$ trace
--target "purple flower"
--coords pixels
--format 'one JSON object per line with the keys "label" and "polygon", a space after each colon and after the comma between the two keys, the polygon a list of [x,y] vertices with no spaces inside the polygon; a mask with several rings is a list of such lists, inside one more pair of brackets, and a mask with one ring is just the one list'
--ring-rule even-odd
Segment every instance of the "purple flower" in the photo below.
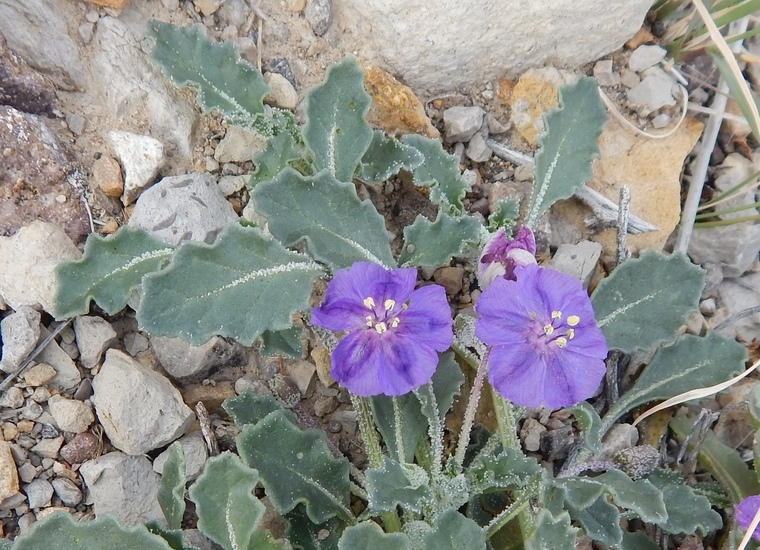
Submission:
{"label": "purple flower", "polygon": [[[735,506],[735,519],[741,528],[746,531],[749,527],[755,515],[760,507],[760,495],[754,495],[744,499]],[[760,540],[760,527],[757,527],[752,536],[755,540]]]}
{"label": "purple flower", "polygon": [[339,270],[328,285],[323,305],[312,309],[311,323],[332,331],[348,331],[332,353],[331,376],[353,393],[360,396],[371,396],[381,394],[392,396],[405,394],[430,381],[438,363],[438,353],[447,350],[453,339],[451,315],[444,288],[438,285],[431,285],[414,290],[417,273],[415,269],[386,269],[376,264],[359,262],[346,269]]}
{"label": "purple flower", "polygon": [[484,248],[478,264],[478,278],[481,288],[485,289],[496,277],[503,277],[510,280],[515,280],[514,271],[516,267],[532,264],[536,264],[535,254],[536,246],[534,235],[528,227],[523,226],[518,231],[514,239],[507,239],[505,228],[501,228],[494,234]]}
{"label": "purple flower", "polygon": [[474,330],[479,339],[492,348],[490,352],[488,379],[497,392],[517,405],[529,407],[545,406],[554,409],[575,404],[593,395],[606,371],[604,360],[607,354],[606,341],[596,323],[590,301],[580,282],[569,275],[535,265],[515,267],[516,281],[497,277],[480,296],[474,307],[479,316]]}

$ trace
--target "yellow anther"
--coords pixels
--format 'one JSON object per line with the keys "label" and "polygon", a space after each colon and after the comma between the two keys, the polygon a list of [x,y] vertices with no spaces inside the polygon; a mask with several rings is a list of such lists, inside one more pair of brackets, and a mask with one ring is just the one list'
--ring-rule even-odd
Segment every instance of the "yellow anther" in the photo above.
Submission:
{"label": "yellow anther", "polygon": [[387,331],[387,327],[385,323],[383,322],[378,322],[374,327],[378,334],[382,334]]}
{"label": "yellow anther", "polygon": [[568,340],[570,340],[574,338],[574,329],[570,328],[571,329],[567,329],[565,333],[567,337]]}
{"label": "yellow anther", "polygon": [[395,307],[396,303],[394,300],[390,299],[386,299],[384,302],[384,307],[386,311],[389,311]]}
{"label": "yellow anther", "polygon": [[564,337],[560,337],[555,340],[556,345],[560,348],[564,348],[567,344],[567,339],[564,338]]}
{"label": "yellow anther", "polygon": [[551,318],[554,319],[561,319],[562,317],[562,312],[560,311],[552,311],[551,314]]}
{"label": "yellow anther", "polygon": [[572,315],[567,318],[567,324],[572,327],[572,326],[576,326],[580,321],[580,317],[576,315]]}
{"label": "yellow anther", "polygon": [[373,309],[375,307],[375,303],[373,298],[372,297],[368,297],[363,300],[363,304],[369,309]]}
{"label": "yellow anther", "polygon": [[550,325],[545,325],[543,328],[544,331],[547,336],[551,336],[552,335],[554,331],[554,327],[553,327]]}
{"label": "yellow anther", "polygon": [[396,317],[392,319],[390,323],[391,328],[395,328],[399,325],[400,321],[398,317]]}

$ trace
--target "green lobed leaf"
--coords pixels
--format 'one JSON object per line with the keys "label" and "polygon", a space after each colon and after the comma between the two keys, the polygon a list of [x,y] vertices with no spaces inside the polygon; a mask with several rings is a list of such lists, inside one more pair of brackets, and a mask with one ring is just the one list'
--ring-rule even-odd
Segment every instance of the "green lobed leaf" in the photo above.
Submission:
{"label": "green lobed leaf", "polygon": [[58,288],[54,306],[54,314],[57,319],[61,319],[89,313],[90,300],[94,300],[107,314],[115,314],[126,306],[133,289],[138,286],[144,275],[159,270],[163,264],[170,259],[174,251],[174,247],[158,240],[142,230],[126,226],[122,226],[113,234],[104,238],[96,234],[88,236],[83,255],[79,260],[62,262],[56,269]]}
{"label": "green lobed leaf", "polygon": [[253,162],[256,167],[255,171],[251,176],[247,185],[250,189],[261,182],[271,180],[284,169],[291,166],[293,162],[303,158],[304,152],[296,143],[291,133],[283,132],[267,140],[265,148],[257,152],[253,156]]}
{"label": "green lobed leaf", "polygon": [[247,391],[237,396],[228,398],[223,402],[222,406],[226,412],[230,415],[238,428],[242,427],[249,424],[254,425],[273,412],[283,410],[283,405],[271,395],[261,396]]}
{"label": "green lobed leaf", "polygon": [[304,177],[288,167],[272,180],[260,183],[253,189],[252,194],[257,210],[268,219],[268,229],[283,245],[292,247],[304,240],[312,255],[319,261],[326,263],[334,270],[349,266],[358,261],[374,262],[389,267],[395,265],[383,219],[369,200],[361,201],[357,195],[353,184],[340,182],[325,170],[313,176]]}
{"label": "green lobed leaf", "polygon": [[316,172],[326,170],[336,179],[343,182],[351,182],[363,156],[371,143],[373,135],[371,128],[364,118],[372,100],[363,87],[364,73],[355,60],[350,57],[329,66],[323,82],[309,90],[304,100],[304,112],[307,121],[303,129],[303,137],[307,146],[312,153]]}
{"label": "green lobed leaf", "polygon": [[704,282],[704,271],[691,263],[685,255],[678,253],[666,256],[658,252],[647,251],[638,258],[628,260],[623,263],[598,285],[591,298],[592,304],[598,324],[606,338],[608,347],[628,354],[640,349],[651,350],[661,343],[674,341],[679,328],[685,321],[687,316],[697,308]]}
{"label": "green lobed leaf", "polygon": [[112,516],[103,516],[91,521],[77,522],[72,515],[66,512],[55,512],[43,520],[36,522],[27,533],[16,538],[11,547],[15,550],[52,550],[51,541],[55,541],[54,546],[55,550],[99,550],[105,548],[117,548],[125,550],[172,550],[168,543],[161,537],[151,534],[145,526],[140,525],[132,527],[123,526]]}
{"label": "green lobed leaf", "polygon": [[604,486],[593,479],[585,477],[568,477],[551,480],[553,484],[562,491],[562,497],[567,505],[571,506],[575,509],[583,509],[592,505],[604,492]]}
{"label": "green lobed leaf", "polygon": [[452,257],[461,254],[467,243],[479,243],[482,227],[480,223],[476,218],[468,216],[456,217],[449,215],[439,210],[436,220],[431,222],[422,215],[418,215],[412,224],[403,229],[404,243],[399,259],[399,265],[406,267],[413,266],[436,268],[449,263]]}
{"label": "green lobed leaf", "polygon": [[502,490],[510,488],[523,487],[537,474],[541,472],[541,468],[535,459],[526,456],[514,449],[509,448],[494,456],[486,456],[479,454],[467,470],[466,475],[473,493],[483,493],[498,489]]}
{"label": "green lobed leaf", "polygon": [[300,359],[302,352],[301,334],[302,332],[301,327],[294,326],[289,328],[277,331],[265,331],[261,336],[261,345],[259,349],[259,355],[266,356],[282,355]]}
{"label": "green lobed leaf", "polygon": [[364,181],[384,181],[396,174],[402,169],[410,172],[422,164],[425,159],[423,155],[416,149],[392,137],[386,137],[382,131],[375,130],[369,147],[362,158],[358,178]]}
{"label": "green lobed leaf", "polygon": [[638,531],[633,533],[623,532],[623,538],[620,546],[620,550],[660,550],[661,547],[648,537],[642,532]]}
{"label": "green lobed leaf", "polygon": [[[729,491],[731,499],[734,504],[749,496],[760,494],[760,483],[755,472],[749,468],[742,458],[738,451],[726,445],[719,440],[713,431],[708,431],[699,447],[698,462],[704,469],[708,471]],[[687,418],[679,417],[671,419],[669,424],[679,441],[683,442],[691,431],[693,422]]]}
{"label": "green lobed leaf", "polygon": [[237,455],[227,452],[208,460],[202,473],[189,489],[189,497],[195,504],[198,517],[198,529],[213,541],[227,550],[237,550],[243,548],[248,548],[260,521],[265,512],[265,506],[252,494],[259,480],[258,471],[243,464]]}
{"label": "green lobed leaf", "polygon": [[603,424],[603,433],[621,416],[635,407],[652,401],[663,400],[684,392],[721,383],[743,370],[747,354],[745,347],[733,340],[722,336],[714,332],[709,332],[704,338],[684,334],[671,346],[659,349],[631,388],[612,405],[602,420]]}
{"label": "green lobed leaf", "polygon": [[433,525],[433,530],[423,536],[424,548],[439,550],[486,550],[486,535],[485,530],[472,520],[464,516],[455,510],[447,510],[438,516]]}
{"label": "green lobed leaf", "polygon": [[568,510],[572,519],[580,524],[587,536],[608,546],[617,546],[622,542],[623,532],[620,526],[620,513],[617,507],[609,503],[605,496],[600,496],[589,506],[581,509],[575,508],[571,505],[567,504]]}
{"label": "green lobed leaf", "polygon": [[293,313],[306,308],[314,279],[323,273],[320,266],[303,255],[289,251],[257,229],[230,224],[220,234],[213,245],[186,241],[176,251],[169,266],[160,272],[146,276],[144,283],[144,293],[136,316],[141,327],[154,335],[180,336],[195,344],[202,344],[215,335],[231,337],[248,346],[266,330],[278,330],[290,327]]}
{"label": "green lobed leaf", "polygon": [[398,505],[405,509],[415,513],[421,513],[424,504],[428,502],[432,495],[428,485],[429,480],[425,471],[416,465],[407,463],[403,465],[387,456],[382,456],[382,462],[380,468],[374,468],[366,470],[368,502],[369,509],[376,512],[395,512]]}
{"label": "green lobed leaf", "polygon": [[684,485],[669,485],[662,488],[663,497],[668,514],[667,521],[657,524],[664,530],[673,534],[689,534],[697,532],[703,536],[721,528],[723,523],[720,514],[713,510],[709,501],[706,497],[696,494],[691,487]]}
{"label": "green lobed leaf", "polygon": [[569,514],[566,511],[554,516],[546,509],[542,509],[536,514],[535,523],[535,529],[530,537],[525,543],[526,550],[576,550],[575,543],[578,529],[572,526]]}
{"label": "green lobed leaf", "polygon": [[[433,388],[439,408],[439,413],[442,418],[452,405],[454,396],[458,395],[464,380],[464,376],[451,351],[439,355],[439,363],[432,378]],[[402,431],[406,455],[403,462],[413,462],[415,448],[420,439],[427,432],[427,419],[421,410],[419,401],[414,394],[410,393],[397,398],[401,411],[401,416],[403,420]],[[391,456],[397,458],[393,407],[391,397],[379,395],[369,398],[376,425]]]}
{"label": "green lobed leaf", "polygon": [[581,427],[583,439],[583,444],[587,449],[593,453],[598,453],[601,449],[601,439],[603,435],[601,431],[602,427],[602,421],[599,415],[593,407],[587,401],[583,401],[578,404],[567,408],[573,415]]}
{"label": "green lobed leaf", "polygon": [[269,91],[260,72],[241,59],[235,46],[230,42],[213,43],[204,33],[202,25],[180,27],[151,19],[148,28],[148,34],[153,36],[155,44],[151,54],[152,59],[161,67],[163,73],[177,86],[190,85],[198,90],[197,100],[204,112],[215,110],[226,116],[252,118],[263,111],[263,99]]}
{"label": "green lobed leaf", "polygon": [[175,441],[168,449],[169,455],[164,465],[161,476],[161,481],[157,493],[157,499],[168,525],[169,529],[180,529],[185,509],[184,493],[186,482],[186,464],[183,446]]}
{"label": "green lobed leaf", "polygon": [[488,231],[492,233],[497,231],[500,227],[504,227],[510,229],[519,215],[519,209],[520,203],[519,198],[513,197],[506,197],[497,201],[492,212],[488,218]]}
{"label": "green lobed leaf", "polygon": [[[346,458],[334,459],[329,450],[324,432],[312,429],[302,430],[291,422],[284,411],[274,411],[254,425],[245,425],[236,440],[239,454],[246,464],[257,469],[267,493],[275,509],[282,515],[293,510],[298,503],[304,503],[309,519],[315,523],[322,523],[335,516],[350,522],[354,518],[349,508],[349,467]],[[272,444],[273,434],[277,434],[277,445]]]}
{"label": "green lobed leaf", "polygon": [[303,504],[298,504],[294,510],[285,516],[287,524],[287,538],[295,548],[300,548],[304,550],[337,550],[341,531],[341,523],[339,519],[333,518],[322,524],[314,524],[307,515]]}
{"label": "green lobed leaf", "polygon": [[173,550],[196,550],[195,547],[187,547],[184,543],[183,531],[180,529],[167,529],[163,528],[155,521],[146,522],[146,528],[153,534],[159,536],[165,540]]}
{"label": "green lobed leaf", "polygon": [[633,480],[621,471],[612,469],[605,472],[595,477],[594,481],[603,484],[606,492],[608,492],[618,506],[633,511],[644,521],[650,523],[661,523],[667,519],[667,512],[661,491],[654,486],[651,482],[645,479]]}
{"label": "green lobed leaf", "polygon": [[370,521],[366,521],[356,525],[348,527],[343,533],[338,544],[338,550],[412,550],[411,542],[408,536],[402,533],[391,533],[387,534],[375,523]]}
{"label": "green lobed leaf", "polygon": [[459,162],[457,157],[446,152],[439,141],[415,134],[407,134],[402,137],[402,143],[415,148],[424,156],[424,162],[413,170],[413,183],[418,186],[430,187],[430,200],[435,204],[441,205],[442,209],[448,213],[459,214],[463,211],[462,199],[470,188],[461,175],[459,168]]}
{"label": "green lobed leaf", "polygon": [[538,137],[539,151],[535,154],[534,185],[527,210],[525,225],[534,229],[541,214],[558,200],[569,198],[575,190],[593,177],[591,166],[593,159],[599,154],[597,140],[607,119],[605,110],[600,98],[595,80],[589,77],[581,77],[576,83],[559,88],[559,106],[544,116],[545,133]]}

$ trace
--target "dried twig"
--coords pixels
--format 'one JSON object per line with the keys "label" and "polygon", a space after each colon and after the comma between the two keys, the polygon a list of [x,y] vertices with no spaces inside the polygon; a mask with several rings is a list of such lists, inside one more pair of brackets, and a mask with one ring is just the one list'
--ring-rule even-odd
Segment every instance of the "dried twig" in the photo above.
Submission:
{"label": "dried twig", "polygon": [[627,185],[623,185],[620,190],[619,208],[617,222],[616,255],[616,265],[620,265],[624,261],[630,257],[630,253],[627,248],[626,244],[629,221],[630,192]]}
{"label": "dried twig", "polygon": [[214,433],[208,413],[202,401],[198,401],[195,407],[195,411],[200,425],[201,431],[207,447],[210,456],[219,456],[220,450],[216,436]]}

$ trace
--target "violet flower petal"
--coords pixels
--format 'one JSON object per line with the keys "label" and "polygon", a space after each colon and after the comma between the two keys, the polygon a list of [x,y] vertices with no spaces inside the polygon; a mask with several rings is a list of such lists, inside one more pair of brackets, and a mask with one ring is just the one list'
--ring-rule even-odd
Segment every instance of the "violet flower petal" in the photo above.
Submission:
{"label": "violet flower petal", "polygon": [[[760,495],[754,495],[744,499],[735,506],[735,519],[741,528],[746,531],[749,527],[755,515],[760,507]],[[760,526],[754,530],[752,537],[757,540],[760,540]]]}
{"label": "violet flower petal", "polygon": [[453,339],[452,319],[444,288],[438,285],[429,285],[416,290],[412,293],[408,308],[398,315],[400,322],[395,333],[416,341],[420,346],[429,347],[441,353],[449,348]]}

